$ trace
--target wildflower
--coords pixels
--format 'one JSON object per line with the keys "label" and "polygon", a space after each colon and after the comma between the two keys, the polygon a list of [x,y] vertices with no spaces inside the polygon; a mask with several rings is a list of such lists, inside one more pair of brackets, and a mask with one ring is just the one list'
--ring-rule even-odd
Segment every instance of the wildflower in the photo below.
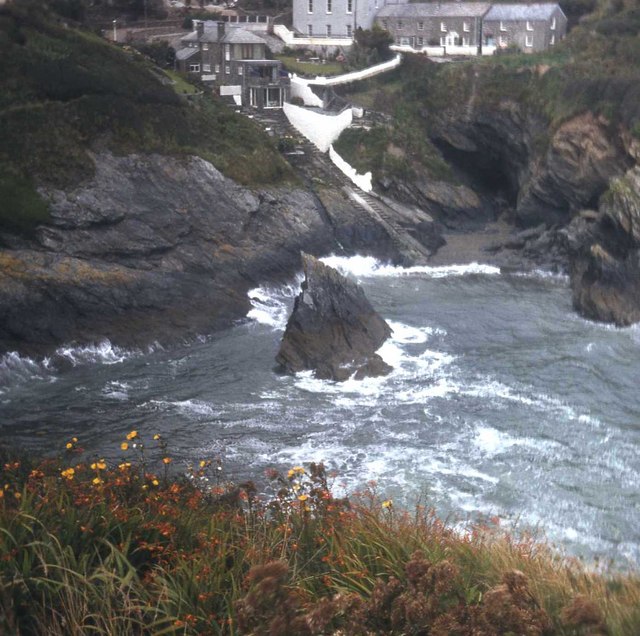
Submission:
{"label": "wildflower", "polygon": [[74,478],[75,470],[72,468],[68,468],[62,471],[61,472],[61,476],[69,480],[71,480]]}
{"label": "wildflower", "polygon": [[77,437],[73,437],[71,440],[74,444],[78,442],[78,438]]}
{"label": "wildflower", "polygon": [[0,488],[0,498],[1,500],[4,496],[4,490],[1,490]]}
{"label": "wildflower", "polygon": [[122,448],[120,449],[124,451],[128,450],[129,444],[128,446],[128,442],[122,442],[120,446]]}
{"label": "wildflower", "polygon": [[386,500],[381,503],[382,508],[389,510],[393,507],[393,503],[392,500]]}
{"label": "wildflower", "polygon": [[153,479],[151,483],[152,483],[152,485],[157,487],[158,485],[159,487],[159,483],[158,479]]}
{"label": "wildflower", "polygon": [[210,462],[205,460],[201,460],[199,463],[200,468],[204,468],[211,464],[210,463]]}
{"label": "wildflower", "polygon": [[297,475],[302,475],[306,474],[306,472],[304,468],[300,466],[296,466],[294,467],[288,471],[288,478],[290,479]]}
{"label": "wildflower", "polygon": [[306,501],[308,499],[308,495],[303,494],[298,496],[298,500],[302,502]]}
{"label": "wildflower", "polygon": [[157,441],[161,439],[161,435],[160,434],[156,434],[153,436],[153,440]]}
{"label": "wildflower", "polygon": [[68,442],[66,445],[66,449],[69,450],[73,449],[73,444],[72,442]]}
{"label": "wildflower", "polygon": [[133,430],[127,434],[126,437],[127,440],[130,441],[137,438],[138,436],[138,432],[135,430]]}
{"label": "wildflower", "polygon": [[105,470],[107,466],[103,458],[97,461],[99,462],[95,462],[90,465],[91,470]]}
{"label": "wildflower", "polygon": [[118,469],[122,471],[124,471],[131,467],[131,463],[129,462],[123,462],[118,465]]}
{"label": "wildflower", "polygon": [[22,494],[21,493],[16,491],[15,493],[14,491],[14,496],[16,500],[20,500],[22,496]]}
{"label": "wildflower", "polygon": [[98,477],[95,477],[92,481],[93,485],[98,486],[104,483],[102,479]]}
{"label": "wildflower", "polygon": [[169,457],[164,457],[162,460],[162,462],[166,465],[170,464],[172,461],[173,460]]}

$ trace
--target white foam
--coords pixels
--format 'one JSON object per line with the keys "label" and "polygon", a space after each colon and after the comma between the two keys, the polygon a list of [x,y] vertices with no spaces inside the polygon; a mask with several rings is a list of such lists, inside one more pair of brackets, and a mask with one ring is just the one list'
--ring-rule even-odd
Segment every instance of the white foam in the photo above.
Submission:
{"label": "white foam", "polygon": [[175,401],[167,400],[151,400],[148,402],[141,405],[141,407],[152,405],[159,407],[166,407],[178,410],[180,413],[187,414],[212,416],[220,414],[218,409],[217,409],[209,403],[199,400],[188,399],[188,400]]}
{"label": "white foam", "polygon": [[439,278],[472,275],[500,275],[500,269],[494,266],[475,262],[469,264],[444,266],[423,266],[403,267],[382,263],[373,257],[365,256],[354,256],[350,257],[336,256],[330,256],[320,259],[326,264],[336,269],[345,275],[351,275],[357,278],[372,277],[424,276],[431,278]]}
{"label": "white foam", "polygon": [[117,400],[121,401],[125,401],[129,399],[128,390],[131,388],[129,384],[125,382],[114,381],[110,382],[103,388],[102,393],[108,398]]}
{"label": "white foam", "polygon": [[120,363],[141,353],[139,351],[127,350],[123,348],[113,345],[107,338],[95,344],[72,346],[66,345],[58,348],[55,353],[56,356],[66,359],[74,366],[90,363],[98,363],[110,365]]}
{"label": "white foam", "polygon": [[13,384],[17,384],[32,380],[51,380],[53,376],[51,372],[51,362],[49,358],[38,361],[13,351],[5,354],[0,358],[0,386],[8,386]]}
{"label": "white foam", "polygon": [[247,314],[247,318],[270,327],[276,330],[284,330],[291,310],[293,300],[300,291],[300,285],[304,277],[300,273],[294,282],[278,286],[261,286],[248,291],[248,297],[253,307]]}

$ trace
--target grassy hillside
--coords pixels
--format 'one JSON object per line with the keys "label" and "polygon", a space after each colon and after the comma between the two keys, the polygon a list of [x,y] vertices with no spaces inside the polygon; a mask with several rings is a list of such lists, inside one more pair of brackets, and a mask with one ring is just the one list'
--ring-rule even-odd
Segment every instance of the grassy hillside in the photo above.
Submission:
{"label": "grassy hillside", "polygon": [[34,0],[0,7],[0,204],[0,228],[27,229],[47,216],[46,207],[35,192],[34,184],[41,183],[64,187],[92,176],[93,168],[88,152],[92,149],[108,149],[116,153],[155,152],[170,154],[196,154],[210,161],[228,176],[244,184],[274,183],[288,176],[288,169],[267,137],[253,124],[207,95],[188,103],[176,90],[167,76],[136,52],[115,47],[90,32],[74,29],[62,22],[41,3]]}
{"label": "grassy hillside", "polygon": [[373,486],[350,500],[334,498],[330,491],[331,477],[317,463],[270,475],[263,495],[250,482],[237,487],[224,481],[220,464],[206,458],[187,468],[188,478],[171,477],[171,450],[161,435],[146,440],[133,430],[121,441],[121,457],[115,463],[85,456],[76,437],[70,440],[58,458],[36,463],[6,455],[0,465],[0,631],[5,634],[64,636],[71,634],[201,634],[297,636],[325,635],[504,636],[510,635],[629,636],[640,633],[640,583],[635,576],[593,573],[577,562],[559,558],[550,549],[528,537],[516,537],[502,531],[493,519],[460,533],[438,519],[431,510],[419,506],[412,514],[396,510],[391,501],[380,501]]}
{"label": "grassy hillside", "polygon": [[435,152],[429,149],[427,140],[432,119],[447,111],[464,108],[470,103],[475,108],[483,105],[489,110],[503,100],[515,101],[548,121],[550,132],[570,117],[589,111],[601,116],[610,123],[612,134],[621,126],[640,139],[640,10],[634,0],[607,2],[572,0],[567,8],[578,23],[565,40],[550,51],[533,55],[516,53],[458,61],[447,64],[436,64],[418,55],[406,56],[403,65],[396,71],[351,87],[349,97],[355,102],[390,115],[392,119],[383,131],[376,129],[356,135],[348,130],[335,145],[339,152],[362,169],[372,169],[379,177],[398,172],[393,156],[407,157],[423,166],[433,178],[441,178],[442,172]]}

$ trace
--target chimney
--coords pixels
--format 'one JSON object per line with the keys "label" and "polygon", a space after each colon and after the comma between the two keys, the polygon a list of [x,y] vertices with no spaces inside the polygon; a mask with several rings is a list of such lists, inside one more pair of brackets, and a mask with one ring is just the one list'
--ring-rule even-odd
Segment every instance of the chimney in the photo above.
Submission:
{"label": "chimney", "polygon": [[223,38],[225,34],[225,22],[223,21],[218,21],[217,23],[217,27],[218,41],[222,41]]}
{"label": "chimney", "polygon": [[204,22],[201,20],[193,20],[193,29],[196,33],[197,31],[198,36],[202,36],[204,33]]}

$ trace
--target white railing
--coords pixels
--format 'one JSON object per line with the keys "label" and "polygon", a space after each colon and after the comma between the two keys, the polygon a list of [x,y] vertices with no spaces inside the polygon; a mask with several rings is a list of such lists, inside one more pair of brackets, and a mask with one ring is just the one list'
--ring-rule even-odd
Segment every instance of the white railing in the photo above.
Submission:
{"label": "white railing", "polygon": [[[429,57],[462,56],[478,56],[478,46],[456,46],[452,45],[442,46],[427,46],[415,48],[408,45],[393,45],[389,48],[399,53],[421,53]],[[481,56],[492,55],[497,47],[491,45],[483,45]]]}
{"label": "white railing", "polygon": [[283,41],[287,46],[305,46],[350,47],[353,43],[353,38],[345,36],[341,37],[299,36],[285,26],[280,24],[273,25],[273,33]]}

